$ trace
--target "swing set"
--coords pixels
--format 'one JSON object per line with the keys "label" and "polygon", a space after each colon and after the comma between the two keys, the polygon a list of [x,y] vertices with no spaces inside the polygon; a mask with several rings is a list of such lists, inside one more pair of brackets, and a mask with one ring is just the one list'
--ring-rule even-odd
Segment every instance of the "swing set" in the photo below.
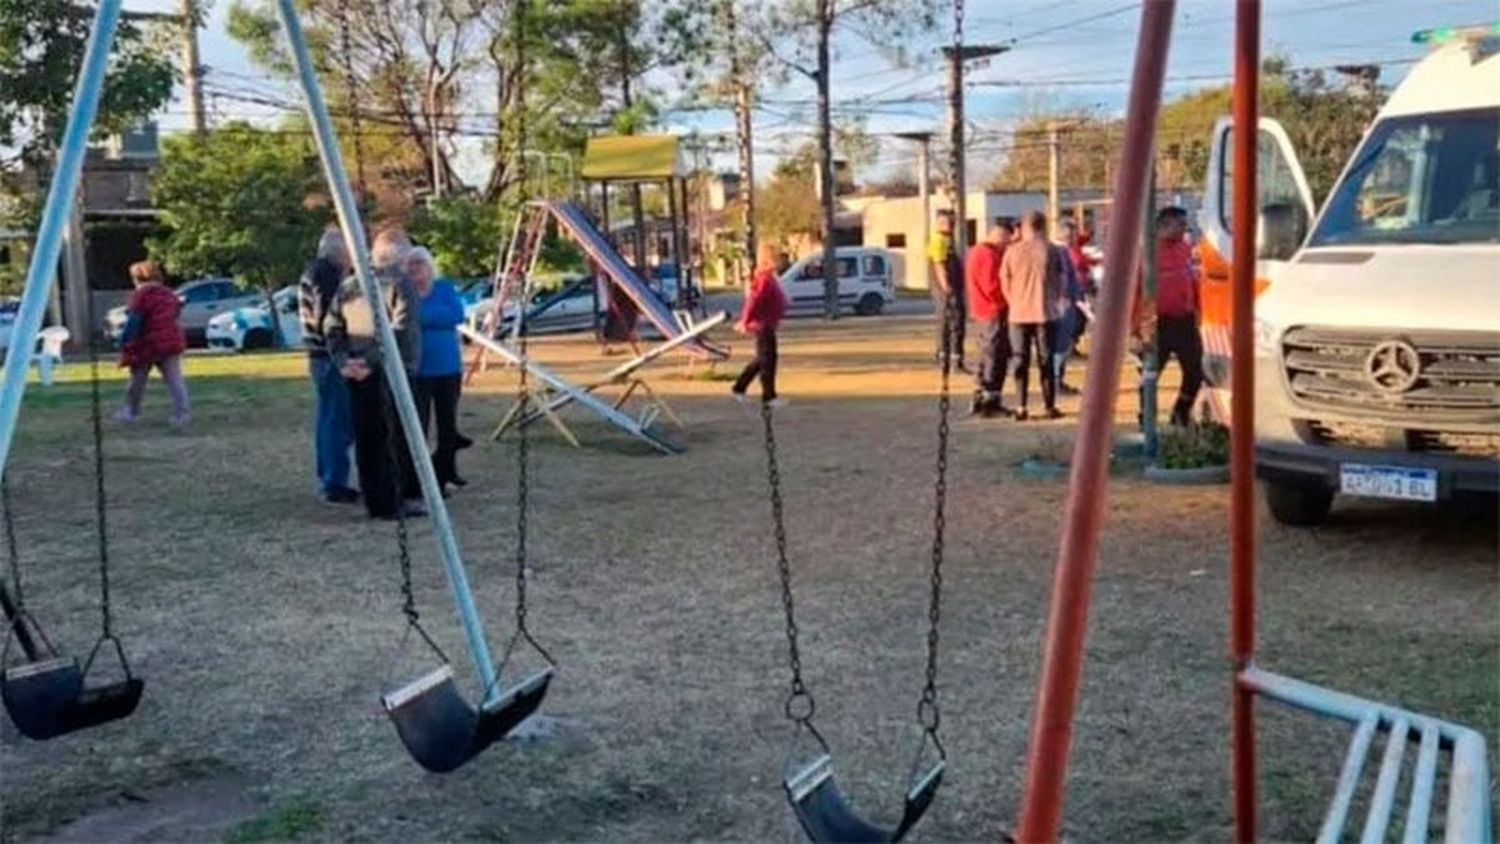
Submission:
{"label": "swing set", "polygon": [[[1407,746],[1418,744],[1403,827],[1405,842],[1427,841],[1433,806],[1446,804],[1445,841],[1490,842],[1489,780],[1483,738],[1472,729],[1266,671],[1254,661],[1253,346],[1257,99],[1260,5],[1259,0],[1237,0],[1234,96],[1233,412],[1230,583],[1231,700],[1234,839],[1247,842],[1256,839],[1255,698],[1264,697],[1354,726],[1352,739],[1318,839],[1336,843],[1342,835],[1376,735],[1385,735],[1385,751],[1369,797],[1362,841],[1384,841],[1398,803]],[[416,634],[440,665],[382,697],[383,705],[412,758],[430,771],[452,771],[480,753],[539,709],[558,666],[527,627],[529,448],[525,425],[518,430],[515,629],[498,664],[492,660],[401,366],[383,373],[434,524],[441,557],[482,690],[477,707],[460,690],[452,663],[422,626],[413,595],[405,522],[396,522],[406,639]],[[1092,577],[1105,502],[1114,413],[1132,292],[1129,284],[1106,284],[1103,288],[1045,636],[1017,838],[1025,843],[1059,840],[1072,723],[1081,677]],[[860,815],[835,779],[831,748],[814,724],[815,704],[802,672],[772,406],[762,407],[767,480],[792,679],[783,712],[796,728],[782,783],[795,817],[812,841],[894,842],[910,832],[933,804],[946,768],[937,687],[950,407],[950,351],[944,350],[939,396],[926,664],[916,715],[922,736],[897,823],[883,826]],[[15,594],[0,593],[9,609],[1,690],[8,715],[23,735],[44,740],[125,717],[134,711],[143,691],[112,628],[104,471],[96,356],[93,360],[93,412],[102,632],[84,666],[58,653],[26,608],[5,470],[25,383],[27,357],[14,354],[6,359],[0,399],[0,486]],[[85,142],[98,104],[107,56],[123,0],[100,0],[26,282],[12,347],[28,348],[39,330],[63,226],[79,179]],[[344,236],[387,360],[400,359],[394,334],[379,297],[364,232],[293,0],[276,0]],[[1176,0],[1143,3],[1121,155],[1124,162],[1150,162]],[[1147,167],[1117,167],[1110,231],[1137,232],[1143,222]],[[1128,279],[1139,255],[1136,237],[1111,238],[1105,267]],[[539,654],[546,667],[507,687],[499,679],[522,644]],[[88,675],[105,644],[111,645],[124,671],[121,681],[90,686]],[[519,400],[529,395],[526,333],[518,337]],[[27,661],[9,664],[13,641]],[[809,739],[814,748],[810,759],[798,753]]]}

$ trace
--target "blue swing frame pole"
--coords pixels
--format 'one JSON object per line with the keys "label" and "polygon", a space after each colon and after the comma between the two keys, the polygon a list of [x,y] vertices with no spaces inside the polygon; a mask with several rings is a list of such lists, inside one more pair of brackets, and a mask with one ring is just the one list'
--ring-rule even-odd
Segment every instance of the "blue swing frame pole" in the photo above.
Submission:
{"label": "blue swing frame pole", "polygon": [[[102,93],[110,48],[121,16],[122,0],[101,0],[86,45],[81,70],[75,89],[72,109],[68,118],[29,266],[20,307],[6,357],[0,394],[0,478],[6,467],[26,383],[27,371],[57,267],[63,234],[77,191],[88,138]],[[95,326],[85,326],[84,339],[92,343]]]}
{"label": "blue swing frame pole", "polygon": [[474,664],[485,691],[485,703],[493,703],[502,694],[482,624],[476,609],[452,526],[421,430],[410,388],[395,335],[380,296],[371,265],[367,239],[330,119],[293,0],[277,0],[278,11],[293,58],[317,145],[347,247],[354,264],[363,295],[371,307],[384,360],[388,362],[382,369],[396,404],[404,436],[413,461],[438,542],[442,561]]}

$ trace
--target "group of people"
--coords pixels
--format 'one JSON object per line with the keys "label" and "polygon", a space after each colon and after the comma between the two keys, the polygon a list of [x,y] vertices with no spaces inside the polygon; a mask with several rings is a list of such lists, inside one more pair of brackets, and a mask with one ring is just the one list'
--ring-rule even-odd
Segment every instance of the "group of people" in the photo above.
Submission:
{"label": "group of people", "polygon": [[[947,359],[958,371],[969,372],[964,361],[967,322],[972,319],[979,325],[980,358],[970,413],[986,417],[1008,416],[1022,422],[1030,418],[1030,365],[1036,360],[1044,418],[1059,419],[1058,395],[1078,392],[1065,382],[1066,366],[1087,322],[1083,305],[1090,291],[1092,262],[1082,247],[1089,236],[1071,217],[1059,221],[1057,242],[1049,242],[1047,214],[1038,209],[1026,213],[1018,224],[1003,218],[994,220],[982,240],[971,247],[960,262],[952,237],[954,216],[941,210],[928,252],[937,322],[937,359]],[[1187,234],[1187,211],[1174,205],[1158,212],[1155,256],[1157,289],[1151,321],[1136,302],[1132,329],[1138,336],[1153,331],[1161,365],[1175,357],[1184,374],[1171,417],[1173,424],[1187,425],[1203,380],[1201,339],[1199,333],[1198,273]],[[1002,403],[1003,383],[1008,372],[1014,380],[1016,405],[1012,408]]]}
{"label": "group of people", "polygon": [[[960,372],[969,372],[964,359],[967,321],[973,319],[980,327],[980,357],[971,413],[984,416],[1009,416],[1021,422],[1030,418],[1030,372],[1033,359],[1037,364],[1044,417],[1060,418],[1057,400],[1075,337],[1074,321],[1082,318],[1078,307],[1085,294],[1085,278],[1068,247],[1048,241],[1046,213],[1036,210],[1024,215],[1018,226],[1008,219],[994,219],[982,240],[971,247],[961,261],[953,242],[953,213],[939,211],[936,231],[928,249],[933,293],[938,317],[937,358],[946,359]],[[1007,372],[1014,378],[1016,406],[1008,409],[1002,401],[1002,387]]]}
{"label": "group of people", "polygon": [[[426,515],[418,502],[423,496],[385,374],[387,366],[403,366],[411,386],[424,436],[436,421],[436,442],[431,458],[443,495],[468,483],[457,471],[456,453],[473,443],[458,431],[457,418],[462,382],[462,362],[457,327],[464,321],[464,306],[453,283],[439,278],[429,250],[414,246],[404,230],[392,226],[377,233],[371,246],[371,259],[381,297],[399,348],[399,360],[386,360],[376,329],[375,315],[354,275],[341,233],[334,227],[324,232],[316,254],[299,282],[299,314],[316,396],[315,445],[316,474],[323,498],[332,503],[355,503],[362,500],[370,517],[385,519]],[[351,445],[359,481],[359,491],[349,485]]]}

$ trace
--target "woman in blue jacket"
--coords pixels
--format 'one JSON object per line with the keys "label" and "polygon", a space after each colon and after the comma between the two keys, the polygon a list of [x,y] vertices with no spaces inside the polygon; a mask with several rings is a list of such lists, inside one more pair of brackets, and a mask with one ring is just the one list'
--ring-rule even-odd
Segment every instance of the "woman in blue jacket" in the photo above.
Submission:
{"label": "woman in blue jacket", "polygon": [[433,453],[434,471],[446,495],[449,485],[461,487],[468,483],[457,473],[455,453],[473,443],[457,431],[457,408],[462,382],[462,362],[457,327],[465,320],[464,305],[453,282],[436,278],[436,268],[431,254],[425,248],[417,247],[408,254],[406,272],[419,296],[422,338],[420,361],[414,382],[414,395],[425,435],[430,429],[430,417],[436,412],[436,447]]}

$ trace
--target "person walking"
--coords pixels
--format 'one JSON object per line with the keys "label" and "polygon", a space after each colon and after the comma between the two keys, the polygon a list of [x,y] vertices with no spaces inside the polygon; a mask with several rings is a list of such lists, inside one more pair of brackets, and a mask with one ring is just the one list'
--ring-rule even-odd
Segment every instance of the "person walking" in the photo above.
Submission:
{"label": "person walking", "polygon": [[418,415],[425,436],[430,429],[432,417],[436,416],[436,444],[432,456],[436,476],[446,496],[449,485],[463,487],[468,483],[456,470],[456,453],[473,443],[457,431],[457,407],[462,387],[462,360],[457,328],[465,319],[463,303],[454,284],[450,280],[436,278],[435,262],[427,249],[417,246],[405,258],[406,275],[420,301],[421,353],[413,388]]}
{"label": "person walking", "polygon": [[333,298],[324,322],[324,336],[329,357],[348,385],[354,436],[355,460],[367,513],[374,518],[391,519],[426,515],[424,509],[407,501],[421,496],[408,448],[385,376],[385,366],[404,366],[410,379],[420,363],[422,338],[418,323],[419,300],[403,270],[411,242],[403,229],[393,227],[377,232],[370,252],[379,294],[396,337],[400,358],[393,361],[384,359],[373,312],[356,277],[346,278]]}
{"label": "person walking", "polygon": [[951,356],[956,371],[967,373],[964,354],[967,315],[964,299],[964,275],[962,261],[956,251],[953,237],[954,215],[950,209],[938,210],[936,217],[936,228],[926,246],[929,271],[929,291],[932,298],[936,323],[936,345],[935,358],[940,366],[946,354]]}
{"label": "person walking", "polygon": [[1184,208],[1169,205],[1158,212],[1156,255],[1157,288],[1155,305],[1158,372],[1164,369],[1168,361],[1175,356],[1182,373],[1182,379],[1170,419],[1173,425],[1188,426],[1192,419],[1192,410],[1203,382],[1203,348],[1199,325],[1200,308],[1198,271],[1193,258],[1192,247],[1186,237],[1188,216]]}
{"label": "person walking", "polygon": [[781,404],[776,388],[778,357],[777,329],[787,311],[787,300],[780,286],[776,270],[778,255],[775,245],[763,240],[758,246],[755,266],[740,317],[736,324],[738,332],[755,335],[755,358],[746,365],[733,384],[732,391],[737,400],[744,401],[750,383],[758,377],[760,381],[762,402],[776,406]]}
{"label": "person walking", "polygon": [[979,325],[981,357],[976,379],[976,388],[970,408],[970,414],[991,417],[1007,413],[1001,398],[1005,370],[1009,363],[1010,354],[1007,321],[1007,304],[1000,288],[1000,266],[1010,239],[1009,222],[996,218],[983,240],[970,248],[965,260],[965,284],[970,314]]}
{"label": "person walking", "polygon": [[335,226],[326,229],[320,237],[315,258],[306,268],[299,281],[298,306],[303,345],[307,349],[309,373],[314,386],[316,403],[314,435],[315,469],[321,495],[330,503],[353,503],[359,501],[359,493],[348,485],[350,470],[349,450],[354,441],[347,384],[329,356],[323,331],[323,323],[331,302],[349,271],[349,263],[341,231]]}
{"label": "person walking", "polygon": [[124,402],[114,415],[116,421],[133,422],[138,418],[144,391],[152,369],[157,368],[168,388],[173,407],[169,422],[174,428],[186,425],[189,420],[189,397],[182,369],[182,355],[186,348],[186,339],[178,320],[182,304],[176,293],[167,287],[161,265],[153,260],[133,263],[128,270],[134,288],[126,303],[127,317],[123,332],[120,365],[130,371]]}
{"label": "person walking", "polygon": [[1061,414],[1056,407],[1054,372],[1049,359],[1056,342],[1064,275],[1061,254],[1048,243],[1046,234],[1047,218],[1042,210],[1032,210],[1023,219],[1020,241],[1008,246],[1001,263],[1001,292],[1009,306],[1009,335],[1017,398],[1014,416],[1020,422],[1028,419],[1029,369],[1034,349],[1037,356],[1045,413],[1048,419],[1060,418]]}

